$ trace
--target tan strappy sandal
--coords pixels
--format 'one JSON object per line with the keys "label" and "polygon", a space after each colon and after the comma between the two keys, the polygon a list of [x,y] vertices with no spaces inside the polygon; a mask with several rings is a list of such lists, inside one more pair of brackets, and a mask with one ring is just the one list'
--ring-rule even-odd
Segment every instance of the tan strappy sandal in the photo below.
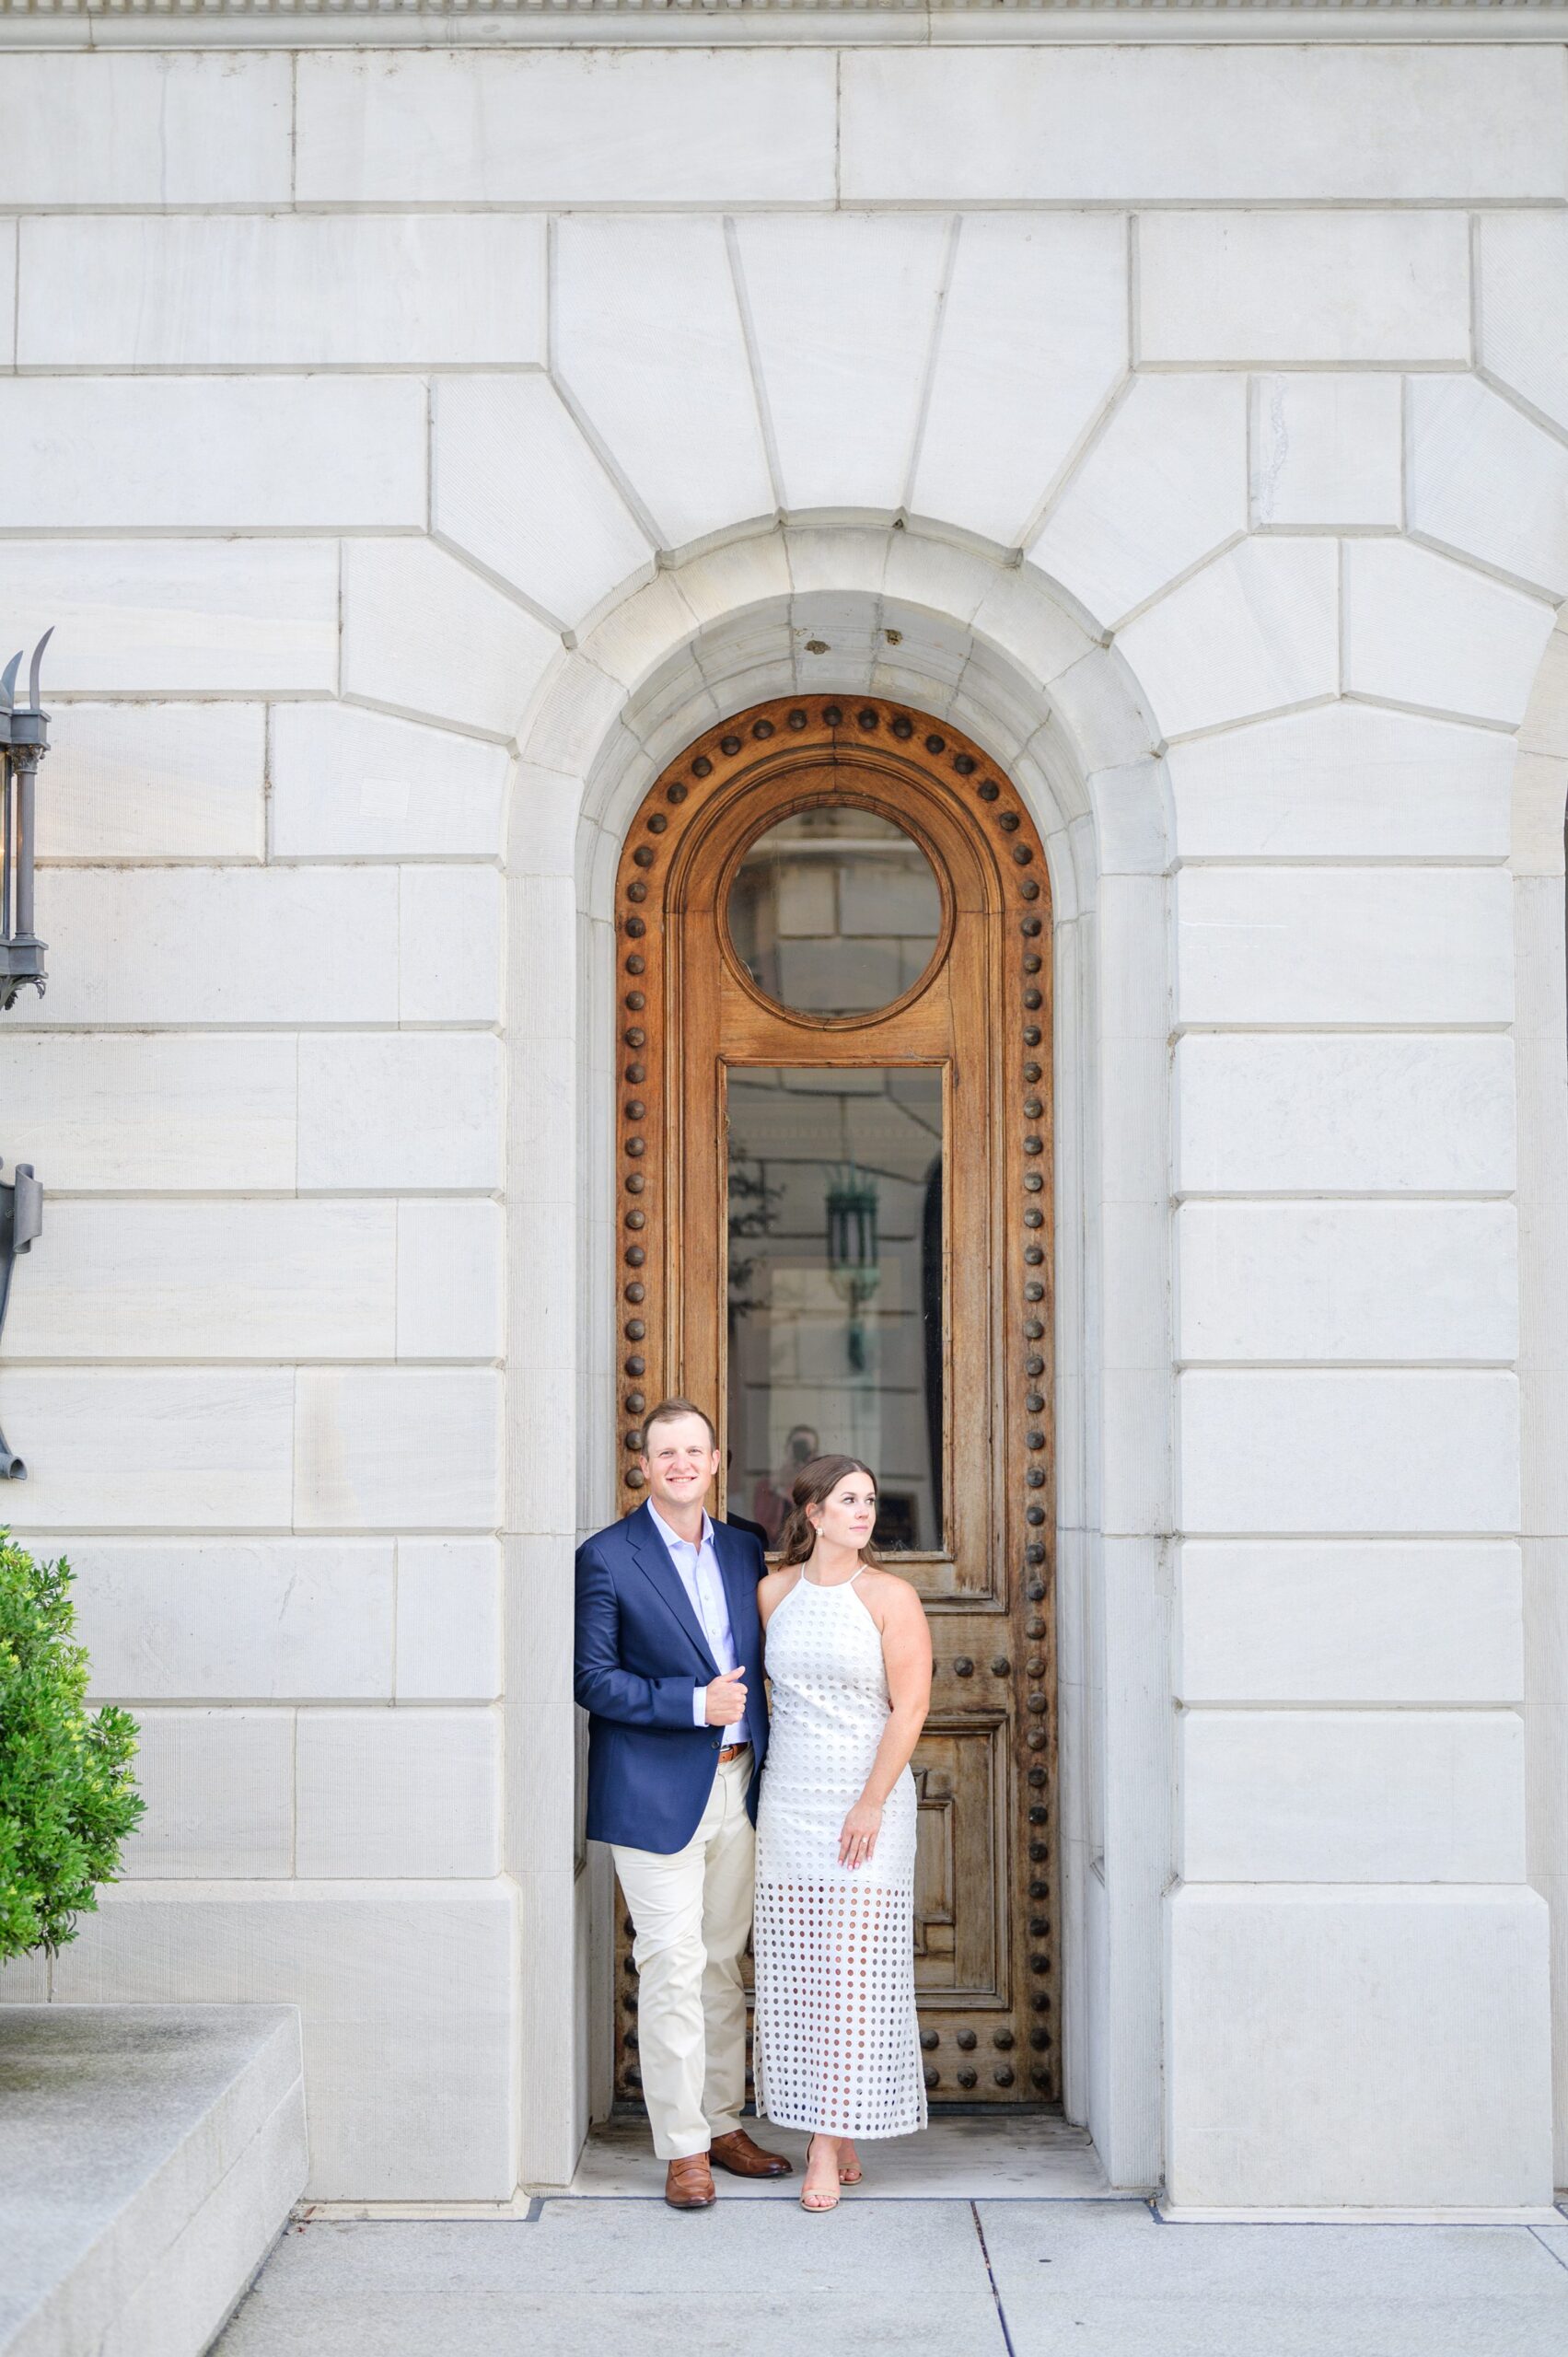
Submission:
{"label": "tan strappy sandal", "polygon": [[[809,2214],[824,2214],[839,2206],[840,2195],[836,2192],[830,2195],[804,2186],[799,2198],[799,2206]],[[809,2171],[812,2145],[815,2141],[815,2135],[808,2139],[805,2168]]]}

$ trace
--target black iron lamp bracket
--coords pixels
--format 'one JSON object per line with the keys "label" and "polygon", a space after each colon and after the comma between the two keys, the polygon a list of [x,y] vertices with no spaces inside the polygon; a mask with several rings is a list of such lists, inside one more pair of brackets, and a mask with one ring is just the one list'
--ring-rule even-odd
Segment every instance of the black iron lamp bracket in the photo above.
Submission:
{"label": "black iron lamp bracket", "polygon": [[[0,1334],[4,1328],[16,1258],[29,1249],[42,1228],[42,1190],[29,1164],[17,1164],[11,1182],[0,1180]],[[27,1480],[27,1465],[11,1449],[0,1430],[0,1480]]]}

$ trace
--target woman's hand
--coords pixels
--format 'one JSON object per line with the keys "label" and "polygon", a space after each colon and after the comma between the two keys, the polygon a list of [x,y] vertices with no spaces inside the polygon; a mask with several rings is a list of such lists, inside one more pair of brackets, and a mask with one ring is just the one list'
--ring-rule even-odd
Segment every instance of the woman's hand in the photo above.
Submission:
{"label": "woman's hand", "polygon": [[852,1868],[870,1861],[874,1853],[883,1815],[882,1807],[861,1798],[846,1816],[841,1834],[839,1864]]}

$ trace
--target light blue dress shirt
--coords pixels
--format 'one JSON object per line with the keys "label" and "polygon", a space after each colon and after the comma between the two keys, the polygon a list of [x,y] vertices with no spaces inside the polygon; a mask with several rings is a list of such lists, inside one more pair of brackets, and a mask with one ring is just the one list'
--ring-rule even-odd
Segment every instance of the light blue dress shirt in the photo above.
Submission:
{"label": "light blue dress shirt", "polygon": [[[721,1671],[731,1671],[740,1666],[734,1642],[722,1574],[717,1561],[711,1518],[704,1511],[701,1541],[694,1543],[681,1538],[664,1520],[650,1501],[649,1511],[667,1548],[714,1657]],[[716,1730],[726,1747],[752,1742],[749,1714],[733,1726]],[[706,1725],[706,1684],[693,1687],[693,1724]]]}

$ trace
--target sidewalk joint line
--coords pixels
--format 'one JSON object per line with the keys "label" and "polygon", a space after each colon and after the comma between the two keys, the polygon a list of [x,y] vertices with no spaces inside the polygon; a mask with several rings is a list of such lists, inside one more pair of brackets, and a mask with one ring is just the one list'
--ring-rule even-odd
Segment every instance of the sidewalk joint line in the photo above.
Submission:
{"label": "sidewalk joint line", "polygon": [[1006,2357],[1016,2357],[1002,2300],[989,2253],[977,2200],[971,2198],[969,2203],[995,2310]]}

